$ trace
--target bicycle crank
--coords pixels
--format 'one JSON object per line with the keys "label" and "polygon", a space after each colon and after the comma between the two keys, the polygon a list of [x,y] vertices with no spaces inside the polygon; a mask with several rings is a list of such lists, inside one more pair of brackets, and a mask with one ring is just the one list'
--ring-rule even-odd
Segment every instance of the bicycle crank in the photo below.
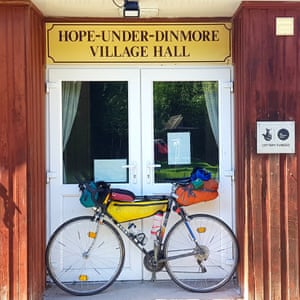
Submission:
{"label": "bicycle crank", "polygon": [[[161,262],[155,261],[154,254],[154,250],[152,250],[147,253],[144,258],[144,265],[147,270],[151,272],[158,272],[162,270],[164,266],[164,262]],[[163,254],[161,251],[158,256],[158,260],[160,260],[163,258]]]}

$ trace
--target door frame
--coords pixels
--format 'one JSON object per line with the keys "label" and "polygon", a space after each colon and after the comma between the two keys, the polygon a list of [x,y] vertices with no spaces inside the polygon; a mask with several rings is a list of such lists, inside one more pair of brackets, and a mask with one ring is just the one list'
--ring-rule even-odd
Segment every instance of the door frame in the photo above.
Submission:
{"label": "door frame", "polygon": [[[51,191],[55,187],[60,194],[63,188],[62,181],[58,183],[57,176],[57,172],[62,172],[62,168],[57,167],[57,171],[53,169],[53,164],[57,166],[62,166],[62,155],[57,156],[53,155],[55,145],[49,141],[57,137],[55,132],[61,132],[61,120],[52,120],[50,114],[50,110],[56,110],[61,113],[61,108],[57,102],[53,103],[49,98],[54,89],[57,89],[59,82],[51,79],[56,76],[63,76],[63,80],[82,80],[93,81],[91,73],[100,71],[105,77],[107,81],[115,81],[119,78],[128,79],[128,73],[132,74],[138,74],[138,80],[133,80],[133,88],[129,88],[128,94],[128,98],[133,97],[141,99],[133,104],[129,109],[129,129],[136,125],[131,122],[142,110],[153,111],[152,106],[153,101],[149,101],[149,97],[152,97],[151,88],[148,81],[147,88],[143,79],[141,79],[143,73],[153,74],[158,80],[168,73],[170,75],[177,71],[180,80],[180,71],[187,70],[192,73],[202,73],[204,81],[215,80],[219,77],[219,109],[219,124],[224,121],[224,114],[230,117],[226,122],[227,133],[229,128],[231,138],[222,133],[219,137],[219,144],[226,143],[227,146],[219,152],[219,161],[226,159],[226,164],[222,166],[219,171],[222,179],[219,189],[220,195],[227,194],[227,197],[213,204],[211,203],[205,204],[204,212],[210,211],[211,206],[217,205],[221,214],[220,216],[231,228],[235,229],[235,209],[234,186],[234,147],[233,112],[232,77],[233,72],[232,67],[208,66],[194,67],[196,66],[137,66],[129,67],[127,66],[118,68],[114,67],[76,66],[48,66],[47,71],[48,88],[47,99],[47,191],[47,237],[59,225],[64,218],[62,206],[57,206],[53,208],[50,200],[53,195]],[[149,126],[149,122],[153,123],[152,115],[148,114],[150,118],[141,118],[140,122],[141,126],[136,129],[136,133],[132,138],[135,143],[129,142],[129,145],[141,143],[142,131]],[[129,151],[129,166],[133,160],[141,164],[141,156],[135,152],[131,145]],[[64,193],[68,196],[74,196],[74,185],[65,186]],[[86,212],[83,208],[79,209],[79,200],[78,205],[70,209],[72,214],[78,215],[79,211]],[[144,143],[141,152],[145,153],[153,151],[153,147]],[[141,222],[142,227],[147,228],[151,225],[151,221],[146,219]],[[145,176],[145,169],[140,171],[135,175],[144,180]],[[133,250],[129,258],[131,262],[137,254],[140,258],[140,253]],[[55,215],[59,215],[60,222],[53,222],[50,217]],[[187,207],[187,210],[191,212],[199,211],[199,207]],[[129,176],[133,176],[134,172],[129,167]],[[133,183],[131,190],[137,193]],[[225,77],[219,76],[221,73],[227,73]],[[115,72],[119,72],[119,77],[115,77]],[[125,187],[122,184],[113,187]],[[61,145],[58,153],[62,153]],[[52,188],[50,189],[49,181],[51,182]],[[63,179],[62,173],[58,176]],[[82,76],[74,75],[80,73]],[[130,277],[125,276],[126,279],[130,279]],[[136,153],[131,156],[131,152]],[[79,197],[79,192],[75,196]],[[105,81],[100,78],[99,81]],[[143,181],[143,185],[147,184]]]}
{"label": "door frame", "polygon": [[[140,151],[134,147],[134,143],[140,143],[140,126],[136,126],[133,121],[135,117],[140,115],[140,98],[139,69],[95,68],[86,68],[76,67],[72,68],[68,67],[47,68],[47,85],[48,89],[47,98],[47,189],[47,239],[49,239],[51,233],[63,222],[73,217],[80,215],[92,214],[92,210],[85,209],[78,201],[80,194],[77,184],[63,184],[63,175],[62,120],[62,81],[128,81],[128,97],[132,100],[128,108],[129,113],[128,120],[128,128],[135,128],[134,135],[129,135],[129,160],[128,165],[131,165],[133,160],[140,161]],[[126,251],[126,258],[123,271],[119,278],[121,280],[133,280],[142,278],[142,253],[137,249],[131,245],[129,240],[124,240]],[[135,170],[129,167],[129,177],[133,179]],[[131,191],[135,192],[133,183]],[[136,223],[141,227],[141,221]],[[52,203],[52,199],[55,199],[55,203]],[[57,141],[57,143],[51,142],[52,141]]]}

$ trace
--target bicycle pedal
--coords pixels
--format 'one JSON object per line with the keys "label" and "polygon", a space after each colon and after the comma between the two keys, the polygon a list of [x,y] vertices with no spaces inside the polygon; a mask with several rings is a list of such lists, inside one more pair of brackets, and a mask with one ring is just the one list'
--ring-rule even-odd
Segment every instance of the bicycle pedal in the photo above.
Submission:
{"label": "bicycle pedal", "polygon": [[199,265],[200,267],[200,273],[206,273],[207,271],[206,267],[201,264]]}

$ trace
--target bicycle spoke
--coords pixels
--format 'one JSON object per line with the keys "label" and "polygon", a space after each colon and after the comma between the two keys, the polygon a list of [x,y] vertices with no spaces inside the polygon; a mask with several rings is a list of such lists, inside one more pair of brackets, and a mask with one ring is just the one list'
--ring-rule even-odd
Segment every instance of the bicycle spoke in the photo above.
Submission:
{"label": "bicycle spoke", "polygon": [[[190,216],[189,224],[197,239],[197,245],[188,235],[188,231],[183,221],[179,221],[170,231],[165,241],[164,251],[166,262],[166,269],[170,276],[178,285],[190,291],[205,292],[211,291],[222,286],[230,280],[236,268],[238,257],[238,252],[236,240],[232,232],[228,226],[217,218],[207,215],[199,215]],[[228,262],[232,262],[230,265]]]}
{"label": "bicycle spoke", "polygon": [[119,234],[113,226],[106,222],[100,225],[89,217],[79,217],[66,222],[60,226],[52,236],[48,244],[46,254],[46,261],[49,274],[58,286],[67,291],[75,295],[90,295],[98,293],[108,287],[117,277],[121,271],[124,261],[124,245]]}

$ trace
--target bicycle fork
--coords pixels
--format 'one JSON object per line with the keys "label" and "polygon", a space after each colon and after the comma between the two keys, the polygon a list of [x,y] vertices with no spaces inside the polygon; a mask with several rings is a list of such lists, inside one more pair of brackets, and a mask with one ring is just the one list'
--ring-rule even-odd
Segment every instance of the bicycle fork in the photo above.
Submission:
{"label": "bicycle fork", "polygon": [[[184,254],[172,256],[172,257],[166,259],[166,258],[163,260],[174,260],[180,258],[191,256],[195,256],[195,257],[200,268],[200,272],[203,273],[207,272],[206,268],[203,264],[203,262],[207,260],[209,256],[209,248],[204,245],[199,245],[199,244],[193,230],[192,229],[190,225],[190,220],[188,216],[185,212],[183,208],[179,207],[178,207],[174,209],[177,214],[181,217],[189,233],[192,240],[195,244],[195,248],[190,252]],[[198,229],[200,233],[201,232],[201,228]]]}

